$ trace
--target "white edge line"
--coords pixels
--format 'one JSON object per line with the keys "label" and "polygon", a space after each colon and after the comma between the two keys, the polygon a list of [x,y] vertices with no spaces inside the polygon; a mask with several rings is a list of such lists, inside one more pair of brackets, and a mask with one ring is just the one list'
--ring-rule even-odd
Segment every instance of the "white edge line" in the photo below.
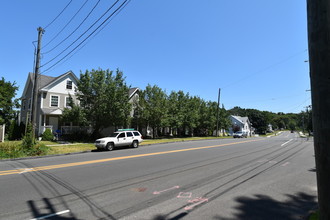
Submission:
{"label": "white edge line", "polygon": [[56,212],[58,213],[51,214],[44,216],[39,217],[31,219],[29,220],[37,220],[44,219],[58,215],[64,214],[70,212],[70,210],[63,210],[65,211]]}
{"label": "white edge line", "polygon": [[290,139],[290,140],[282,144],[281,146],[283,146],[292,141],[294,139]]}

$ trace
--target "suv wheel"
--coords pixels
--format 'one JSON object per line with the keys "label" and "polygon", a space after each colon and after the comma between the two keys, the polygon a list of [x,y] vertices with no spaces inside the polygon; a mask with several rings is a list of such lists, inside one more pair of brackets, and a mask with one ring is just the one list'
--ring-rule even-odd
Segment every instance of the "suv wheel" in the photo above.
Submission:
{"label": "suv wheel", "polygon": [[134,148],[138,148],[139,144],[139,142],[135,140],[134,142],[133,140],[132,147]]}
{"label": "suv wheel", "polygon": [[114,148],[114,143],[110,142],[111,143],[107,143],[106,148],[108,151],[112,151]]}

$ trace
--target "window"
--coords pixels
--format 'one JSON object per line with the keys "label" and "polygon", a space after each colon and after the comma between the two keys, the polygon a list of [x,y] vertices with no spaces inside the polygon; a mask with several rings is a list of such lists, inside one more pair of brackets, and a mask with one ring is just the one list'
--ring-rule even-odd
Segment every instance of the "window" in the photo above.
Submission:
{"label": "window", "polygon": [[133,136],[132,132],[128,132],[126,133],[127,137],[132,137]]}
{"label": "window", "polygon": [[23,110],[26,110],[26,100],[23,100],[22,107]]}
{"label": "window", "polygon": [[31,104],[32,100],[30,99],[29,98],[28,105],[28,109],[31,109],[31,106],[32,102]]}
{"label": "window", "polygon": [[68,80],[66,84],[66,89],[72,90],[72,81]]}
{"label": "window", "polygon": [[125,136],[126,138],[125,133],[121,133],[118,137],[119,138],[125,138]]}
{"label": "window", "polygon": [[140,136],[140,133],[138,132],[133,132],[135,136]]}
{"label": "window", "polygon": [[58,107],[59,100],[59,96],[51,96],[51,107]]}
{"label": "window", "polygon": [[71,107],[70,104],[73,100],[72,99],[72,98],[68,96],[69,97],[65,97],[65,106],[66,108]]}

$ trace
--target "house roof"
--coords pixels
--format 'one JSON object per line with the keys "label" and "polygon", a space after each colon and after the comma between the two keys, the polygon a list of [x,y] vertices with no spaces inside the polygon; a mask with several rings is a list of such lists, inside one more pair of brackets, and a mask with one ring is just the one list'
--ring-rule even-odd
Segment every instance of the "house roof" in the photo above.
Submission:
{"label": "house roof", "polygon": [[53,77],[42,75],[40,75],[39,88],[39,90],[43,91],[47,91],[48,90],[47,87],[51,87],[51,86],[59,81],[65,77],[69,75],[70,75],[77,81],[79,80],[76,76],[72,71],[69,71],[57,77]]}
{"label": "house roof", "polygon": [[140,89],[136,87],[134,88],[130,88],[129,91],[129,99],[131,99],[139,90]]}
{"label": "house roof", "polygon": [[239,122],[243,124],[247,124],[246,123],[250,124],[248,117],[244,117],[231,115],[231,117],[235,119]]}
{"label": "house roof", "polygon": [[[64,77],[65,77],[68,75],[72,75],[73,78],[77,81],[79,80],[76,76],[72,71],[69,71],[57,77],[48,76],[39,74],[38,78],[39,80],[39,86],[38,84],[39,90],[45,90],[47,91],[46,87],[51,85]],[[28,77],[25,85],[24,90],[22,94],[22,98],[25,97],[29,84],[30,82],[33,86],[34,80],[34,73],[29,72]]]}

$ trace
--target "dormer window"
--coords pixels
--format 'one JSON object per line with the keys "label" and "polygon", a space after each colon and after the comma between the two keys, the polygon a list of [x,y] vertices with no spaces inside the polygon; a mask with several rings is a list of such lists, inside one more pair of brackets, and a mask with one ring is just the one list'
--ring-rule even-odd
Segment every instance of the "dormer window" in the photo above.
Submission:
{"label": "dormer window", "polygon": [[72,81],[68,80],[66,84],[66,89],[72,90]]}

